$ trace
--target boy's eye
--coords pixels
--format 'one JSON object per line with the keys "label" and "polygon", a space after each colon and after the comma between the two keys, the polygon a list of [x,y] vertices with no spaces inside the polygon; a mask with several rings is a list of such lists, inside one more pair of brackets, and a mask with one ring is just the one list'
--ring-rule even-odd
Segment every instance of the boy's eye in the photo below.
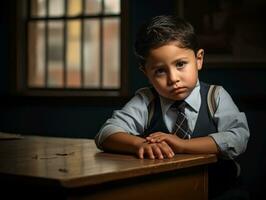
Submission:
{"label": "boy's eye", "polygon": [[161,75],[165,73],[165,70],[163,69],[158,69],[156,70],[155,71],[155,75]]}
{"label": "boy's eye", "polygon": [[179,61],[176,63],[176,67],[179,68],[183,68],[185,65],[186,64],[188,63],[184,61]]}

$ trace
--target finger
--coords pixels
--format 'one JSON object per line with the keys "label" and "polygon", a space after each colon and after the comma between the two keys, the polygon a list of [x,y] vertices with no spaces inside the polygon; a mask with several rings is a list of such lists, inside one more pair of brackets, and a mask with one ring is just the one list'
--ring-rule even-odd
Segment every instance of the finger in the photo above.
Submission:
{"label": "finger", "polygon": [[166,138],[168,134],[166,134],[161,132],[157,132],[152,134],[151,133],[150,138],[153,138],[149,140],[152,140],[154,142],[160,142],[166,139]]}
{"label": "finger", "polygon": [[161,132],[156,132],[151,134],[150,133],[149,137],[154,137],[158,136],[162,134]]}
{"label": "finger", "polygon": [[163,134],[156,132],[157,133],[153,133],[146,137],[149,138],[153,138],[163,135]]}
{"label": "finger", "polygon": [[158,159],[163,159],[164,158],[160,148],[156,145],[153,145],[152,148],[154,153]]}
{"label": "finger", "polygon": [[141,147],[138,151],[138,157],[141,159],[145,158],[144,157],[144,149],[142,148]]}
{"label": "finger", "polygon": [[153,159],[155,159],[155,157],[151,146],[148,146],[145,150],[145,152],[148,158]]}
{"label": "finger", "polygon": [[145,138],[148,142],[152,143],[155,143],[157,141],[152,137],[147,137]]}
{"label": "finger", "polygon": [[175,153],[171,147],[167,142],[163,141],[162,140],[162,145],[166,146],[169,150],[169,151],[174,157]]}
{"label": "finger", "polygon": [[155,138],[154,138],[158,144],[159,143],[160,143],[166,139],[166,137],[164,136],[159,136]]}
{"label": "finger", "polygon": [[166,137],[167,136],[161,135],[159,135],[154,137],[153,136],[152,141],[157,143],[160,142],[164,141]]}
{"label": "finger", "polygon": [[158,145],[161,149],[162,153],[168,158],[172,158],[174,155],[174,153],[170,146],[166,143],[164,142],[160,143]]}
{"label": "finger", "polygon": [[150,137],[150,136],[146,138],[144,139],[146,139],[148,143],[156,143],[157,141],[156,137],[159,137],[157,136]]}

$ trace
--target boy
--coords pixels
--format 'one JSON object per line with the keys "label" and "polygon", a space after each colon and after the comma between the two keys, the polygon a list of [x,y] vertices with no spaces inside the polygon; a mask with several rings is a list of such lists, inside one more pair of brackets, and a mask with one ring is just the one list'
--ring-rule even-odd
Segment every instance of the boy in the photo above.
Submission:
{"label": "boy", "polygon": [[[240,112],[228,93],[221,87],[218,88],[218,95],[215,100],[217,108],[213,116],[210,116],[207,103],[207,97],[209,85],[199,81],[198,76],[198,71],[202,68],[204,55],[204,50],[199,48],[193,27],[187,22],[182,19],[169,16],[156,16],[140,28],[135,44],[135,50],[141,69],[152,85],[152,88],[144,88],[136,92],[136,94],[122,109],[114,112],[112,117],[108,119],[99,132],[95,139],[98,148],[108,151],[124,153],[132,153],[137,155],[141,159],[145,158],[156,159],[172,158],[175,154],[182,153],[212,153],[217,154],[219,160],[214,166],[210,167],[210,180],[209,185],[212,186],[212,180],[216,184],[215,188],[210,188],[210,196],[213,197],[227,189],[225,186],[231,187],[235,182],[237,168],[233,159],[245,151],[249,137],[249,130],[246,118],[244,113]],[[179,115],[183,117],[180,121],[184,124],[179,124],[180,119]],[[149,117],[152,111],[153,115]]]}

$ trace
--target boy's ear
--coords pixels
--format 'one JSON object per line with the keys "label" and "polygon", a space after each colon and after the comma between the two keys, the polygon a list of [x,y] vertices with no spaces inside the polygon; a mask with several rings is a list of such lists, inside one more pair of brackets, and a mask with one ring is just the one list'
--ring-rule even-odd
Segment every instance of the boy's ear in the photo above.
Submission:
{"label": "boy's ear", "polygon": [[199,49],[197,53],[196,58],[197,62],[196,60],[197,64],[198,71],[199,70],[201,70],[203,65],[204,55],[204,50],[203,49]]}

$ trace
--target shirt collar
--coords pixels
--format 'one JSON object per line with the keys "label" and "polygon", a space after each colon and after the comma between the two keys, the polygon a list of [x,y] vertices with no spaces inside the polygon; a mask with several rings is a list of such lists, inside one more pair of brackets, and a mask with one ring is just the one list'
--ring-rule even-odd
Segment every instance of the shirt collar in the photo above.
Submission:
{"label": "shirt collar", "polygon": [[[200,112],[199,111],[201,104],[200,89],[200,85],[199,80],[198,80],[195,87],[187,98],[184,100],[189,106],[191,108],[196,112]],[[174,102],[175,101],[171,100],[165,98],[161,96],[160,97],[161,106],[162,110],[162,114],[165,115],[166,113]]]}
{"label": "shirt collar", "polygon": [[201,104],[200,88],[200,84],[198,79],[196,86],[195,87],[190,94],[185,100],[188,105],[196,112],[200,112],[199,111]]}

